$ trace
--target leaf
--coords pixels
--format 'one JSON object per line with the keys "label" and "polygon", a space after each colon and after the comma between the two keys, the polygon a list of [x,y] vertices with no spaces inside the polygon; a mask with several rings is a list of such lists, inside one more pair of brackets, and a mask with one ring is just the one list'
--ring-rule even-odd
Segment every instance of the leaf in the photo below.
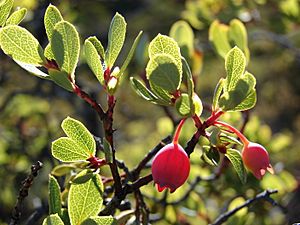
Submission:
{"label": "leaf", "polygon": [[247,62],[249,61],[249,57],[250,57],[248,46],[247,33],[246,29],[244,25],[241,21],[237,19],[234,19],[230,21],[230,24],[228,33],[229,39],[233,41],[235,45],[241,49],[242,49],[245,54],[246,58],[247,58]]}
{"label": "leaf", "polygon": [[0,26],[3,26],[5,23],[8,17],[13,6],[14,0],[4,0],[0,1]]}
{"label": "leaf", "polygon": [[104,75],[103,69],[100,57],[95,46],[94,46],[92,42],[87,39],[84,44],[84,49],[86,60],[89,66],[92,71],[96,76],[99,82],[103,85],[105,84]]}
{"label": "leaf", "polygon": [[[61,70],[66,72],[70,75],[74,76],[75,69],[79,58],[80,44],[79,37],[78,33],[75,28],[71,23],[65,21],[61,21],[55,25],[52,37],[50,42],[52,51],[55,57],[55,59],[59,66]],[[74,77],[71,78],[74,79]]]}
{"label": "leaf", "polygon": [[108,67],[111,68],[114,64],[123,46],[125,38],[126,30],[126,22],[123,16],[122,16],[118,13],[116,13],[111,22],[109,31],[108,36],[108,44],[107,49],[105,53],[105,61]]}
{"label": "leaf", "polygon": [[36,66],[29,64],[25,63],[15,60],[14,60],[17,64],[25,70],[34,75],[38,77],[43,79],[47,79],[51,80],[51,77],[47,74],[38,69]]}
{"label": "leaf", "polygon": [[195,93],[194,93],[192,98],[192,102],[193,106],[192,108],[194,111],[193,113],[199,117],[201,116],[203,109],[203,105],[201,100],[197,94]]}
{"label": "leaf", "polygon": [[194,50],[194,34],[192,29],[186,21],[180,20],[173,24],[170,30],[170,37],[174,38],[178,44],[181,50],[182,55],[186,58],[188,59],[192,57]]}
{"label": "leaf", "polygon": [[177,67],[180,75],[181,77],[182,71],[182,66],[180,49],[176,41],[173,39],[165,35],[158,34],[154,39],[150,42],[148,50],[150,59],[154,58],[157,55],[161,55],[163,54],[168,55],[173,58],[175,59],[175,64]]}
{"label": "leaf", "polygon": [[180,97],[176,100],[175,105],[178,113],[182,116],[186,116],[190,115],[192,111],[191,100],[190,96],[188,94],[184,93],[182,93]]}
{"label": "leaf", "polygon": [[58,177],[63,176],[70,173],[72,170],[76,169],[76,166],[71,164],[61,164],[56,166],[52,169],[51,174]]}
{"label": "leaf", "polygon": [[172,96],[168,93],[169,92],[160,87],[155,85],[150,81],[149,83],[152,91],[155,95],[155,96],[159,97],[158,98],[157,102],[159,99],[160,103],[159,104],[167,105],[171,104],[171,102]]}
{"label": "leaf", "polygon": [[51,175],[49,175],[49,181],[48,185],[49,195],[49,201],[48,199],[49,205],[49,214],[53,214],[58,213],[56,214],[61,215],[61,211],[62,209],[61,204],[60,187],[56,179]]}
{"label": "leaf", "polygon": [[241,155],[239,151],[234,149],[227,149],[225,156],[229,159],[238,175],[243,185],[244,184],[245,184],[247,179],[247,175],[242,159]]}
{"label": "leaf", "polygon": [[55,62],[55,57],[52,51],[50,43],[45,47],[44,52],[44,56],[49,60],[54,60]]}
{"label": "leaf", "polygon": [[223,87],[225,83],[225,79],[223,78],[221,78],[218,83],[216,87],[215,88],[214,92],[213,101],[212,107],[213,111],[216,111],[219,107],[219,99],[222,93]]}
{"label": "leaf", "polygon": [[113,159],[113,155],[112,150],[110,143],[105,139],[107,138],[103,138],[103,150],[105,155],[105,159],[107,163],[112,163]]}
{"label": "leaf", "polygon": [[91,217],[87,219],[83,222],[82,221],[81,225],[114,225],[116,224],[116,220],[111,216],[94,216],[96,217]]}
{"label": "leaf", "polygon": [[220,159],[220,155],[217,149],[211,146],[203,146],[203,154],[201,155],[201,159],[208,164],[212,166],[218,166],[219,161]]}
{"label": "leaf", "polygon": [[192,73],[190,68],[185,58],[184,57],[180,58],[182,59],[183,65],[183,71],[186,76],[187,84],[188,93],[190,97],[192,97],[194,93],[194,83]]}
{"label": "leaf", "polygon": [[105,55],[104,50],[104,49],[101,43],[97,38],[98,37],[93,36],[91,38],[90,36],[87,40],[91,42],[93,44],[97,51],[98,55],[100,55],[100,57],[104,60]]}
{"label": "leaf", "polygon": [[146,88],[142,82],[132,77],[130,77],[130,79],[131,85],[137,94],[141,97],[148,101],[153,101],[157,100],[157,98],[150,90]]}
{"label": "leaf", "polygon": [[58,22],[63,21],[63,18],[59,10],[54,6],[50,4],[47,8],[44,17],[44,24],[46,31],[47,36],[49,41],[51,41],[55,26]]}
{"label": "leaf", "polygon": [[54,215],[50,215],[46,218],[44,220],[42,225],[64,225],[63,221],[61,219],[58,214],[52,214]]}
{"label": "leaf", "polygon": [[87,152],[91,155],[94,155],[96,150],[96,144],[94,139],[92,135],[88,130],[81,122],[70,117],[67,117],[67,118],[63,120],[62,125],[61,125],[64,131],[67,135],[68,137],[72,139],[80,145]]}
{"label": "leaf", "polygon": [[64,224],[65,225],[71,225],[70,220],[68,213],[68,210],[65,208],[63,208],[62,211],[62,215],[60,216]]}
{"label": "leaf", "polygon": [[147,65],[146,70],[147,77],[153,85],[157,86],[171,93],[176,91],[179,87],[181,83],[182,75],[178,69],[175,59],[167,54],[157,54],[155,57],[151,58]]}
{"label": "leaf", "polygon": [[226,56],[225,61],[225,67],[227,75],[226,80],[226,88],[225,90],[226,92],[231,90],[235,88],[236,84],[243,74],[245,69],[246,63],[246,59],[243,53],[238,47],[235,47],[231,49]]}
{"label": "leaf", "polygon": [[[92,216],[97,216],[101,209],[103,200],[102,196],[103,192],[103,185],[99,174],[94,174],[94,176],[86,182],[77,184],[78,183],[72,183],[70,188],[68,200],[68,207],[70,220],[72,225],[78,225],[82,222],[88,218]],[[76,176],[81,176],[87,173],[89,171],[85,170],[81,172]]]}
{"label": "leaf", "polygon": [[81,160],[85,160],[92,156],[90,154],[87,150],[83,149],[81,145],[80,145],[75,141],[67,137],[62,137],[52,142],[52,144],[51,149],[53,157],[63,162],[73,162]]}
{"label": "leaf", "polygon": [[65,89],[71,92],[73,92],[73,87],[69,78],[69,74],[63,71],[61,71],[53,69],[48,69],[49,74],[51,78],[56,84]]}
{"label": "leaf", "polygon": [[225,58],[225,57],[229,51],[230,51],[231,47],[229,43],[228,36],[227,34],[229,29],[227,25],[223,24],[222,24],[217,20],[216,20],[210,25],[209,32],[209,38],[210,42],[212,42],[218,54],[223,58]]}
{"label": "leaf", "polygon": [[12,25],[1,28],[0,33],[0,43],[1,47],[5,54],[11,56],[14,60],[33,65],[38,66],[43,64],[44,60],[43,54],[43,50],[35,37],[28,31],[26,29],[16,25]]}
{"label": "leaf", "polygon": [[27,9],[25,8],[21,8],[23,9],[20,9],[12,13],[9,17],[6,22],[6,25],[17,25],[25,18],[27,11]]}
{"label": "leaf", "polygon": [[127,68],[135,52],[135,50],[138,44],[143,32],[141,30],[138,35],[135,39],[133,44],[124,62],[121,68],[119,73],[118,73],[116,77],[118,78],[118,77],[122,76],[125,71]]}

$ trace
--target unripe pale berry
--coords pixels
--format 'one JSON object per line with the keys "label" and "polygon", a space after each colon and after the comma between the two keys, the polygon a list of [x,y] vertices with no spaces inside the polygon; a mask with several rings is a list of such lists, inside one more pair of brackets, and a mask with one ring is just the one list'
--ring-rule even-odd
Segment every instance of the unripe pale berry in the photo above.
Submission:
{"label": "unripe pale berry", "polygon": [[171,193],[175,191],[179,187],[186,181],[189,174],[190,168],[190,164],[189,159],[186,153],[182,147],[178,144],[171,143],[162,148],[155,156],[152,165],[152,174],[154,182],[157,184],[157,188],[159,192],[163,191],[165,188],[169,188]]}
{"label": "unripe pale berry", "polygon": [[274,173],[273,169],[270,163],[269,155],[265,148],[259,144],[250,142],[246,144],[245,144],[243,149],[242,152],[242,158],[245,165],[247,169],[251,171],[257,179],[262,179],[266,172],[266,170],[270,172],[272,174]]}

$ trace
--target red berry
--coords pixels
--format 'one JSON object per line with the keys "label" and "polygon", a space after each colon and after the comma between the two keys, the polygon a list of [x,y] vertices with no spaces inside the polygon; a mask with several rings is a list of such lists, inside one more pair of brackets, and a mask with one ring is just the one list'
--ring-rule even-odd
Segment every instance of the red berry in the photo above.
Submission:
{"label": "red berry", "polygon": [[169,188],[171,193],[172,193],[185,182],[189,174],[190,168],[190,164],[189,159],[186,153],[182,147],[178,144],[171,143],[162,148],[155,156],[152,165],[152,174],[154,182],[157,184],[157,188],[159,192],[163,191],[165,188]]}
{"label": "red berry", "polygon": [[242,151],[242,158],[245,165],[247,169],[251,171],[257,179],[262,179],[266,172],[266,170],[273,174],[274,172],[272,167],[270,163],[269,155],[265,148],[259,144],[250,142],[248,144],[244,145],[244,147]]}

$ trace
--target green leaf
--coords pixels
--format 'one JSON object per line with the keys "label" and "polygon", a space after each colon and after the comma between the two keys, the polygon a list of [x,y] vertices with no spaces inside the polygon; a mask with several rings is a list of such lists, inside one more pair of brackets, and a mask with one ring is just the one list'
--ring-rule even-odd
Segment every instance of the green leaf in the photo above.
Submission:
{"label": "green leaf", "polygon": [[8,19],[7,18],[6,25],[17,25],[25,18],[27,11],[27,9],[25,8],[21,8],[23,9],[20,9],[12,13]]}
{"label": "green leaf", "polygon": [[181,50],[182,55],[186,58],[188,59],[191,58],[194,52],[194,34],[192,29],[186,21],[180,20],[173,24],[170,30],[170,37],[174,38],[177,42]]}
{"label": "green leaf", "polygon": [[218,83],[214,91],[213,102],[212,107],[213,111],[216,111],[218,109],[219,105],[219,99],[222,93],[223,87],[225,83],[225,79],[223,78],[221,78]]}
{"label": "green leaf", "polygon": [[90,154],[87,150],[83,149],[81,145],[80,145],[75,141],[67,137],[62,137],[52,142],[52,144],[51,149],[53,157],[63,162],[73,162],[81,160],[85,160],[92,156]]}
{"label": "green leaf", "polygon": [[83,222],[82,221],[81,225],[114,225],[116,224],[116,220],[111,216],[94,216],[96,217],[91,217],[87,219]]}
{"label": "green leaf", "polygon": [[211,146],[203,146],[203,154],[201,155],[201,159],[208,164],[212,166],[218,166],[218,163],[220,159],[220,155],[217,149]]}
{"label": "green leaf", "polygon": [[182,75],[178,69],[175,59],[167,54],[158,54],[151,58],[147,65],[146,70],[147,77],[153,85],[157,86],[171,93],[176,91],[179,87],[181,83]]}
{"label": "green leaf", "polygon": [[234,19],[230,21],[230,24],[228,34],[230,40],[234,42],[234,44],[238,47],[243,50],[247,59],[248,62],[249,60],[250,55],[248,47],[247,33],[246,29],[244,25],[241,21],[237,19]]}
{"label": "green leaf", "polygon": [[154,58],[157,55],[165,54],[175,59],[175,63],[178,69],[180,75],[181,77],[182,71],[182,65],[180,49],[176,41],[173,39],[165,35],[158,34],[154,39],[150,42],[148,50],[150,59]]}
{"label": "green leaf", "polygon": [[190,115],[192,111],[191,100],[190,96],[188,94],[184,93],[176,100],[175,104],[177,111],[181,116],[186,116]]}
{"label": "green leaf", "polygon": [[169,92],[160,87],[155,85],[150,81],[149,83],[152,91],[155,95],[156,97],[157,95],[158,99],[161,103],[158,104],[168,105],[172,103],[171,102],[172,96],[168,93]]}
{"label": "green leaf", "polygon": [[118,77],[122,76],[130,62],[135,52],[135,50],[138,44],[143,32],[141,30],[138,35],[135,39],[133,44],[124,62],[121,68],[119,73],[118,73],[116,77],[118,78]]}
{"label": "green leaf", "polygon": [[51,80],[51,77],[47,74],[38,69],[36,66],[29,64],[25,63],[15,60],[14,60],[17,64],[25,70],[34,75],[40,78],[45,79]]}
{"label": "green leaf", "polygon": [[93,44],[92,42],[87,39],[84,44],[84,49],[86,60],[89,66],[92,71],[96,76],[99,82],[103,85],[105,84],[103,69],[100,57],[96,48]]}
{"label": "green leaf", "polygon": [[118,13],[116,13],[111,22],[108,37],[108,44],[107,49],[105,53],[105,61],[108,67],[111,68],[114,64],[123,46],[125,38],[126,30],[126,22],[123,16],[122,16]]}
{"label": "green leaf", "polygon": [[92,134],[88,131],[88,130],[81,122],[70,117],[67,117],[67,118],[63,120],[62,125],[61,125],[64,131],[67,135],[68,137],[72,139],[80,145],[85,151],[91,155],[94,155],[96,150],[96,144]]}
{"label": "green leaf", "polygon": [[4,0],[0,1],[0,26],[3,26],[5,23],[8,17],[13,6],[14,0]]}
{"label": "green leaf", "polygon": [[130,81],[133,88],[136,93],[141,97],[148,101],[153,101],[157,100],[157,97],[148,89],[145,86],[142,82],[132,77],[130,77]]}
{"label": "green leaf", "polygon": [[194,110],[194,114],[195,114],[199,117],[201,116],[203,109],[203,105],[201,100],[197,94],[195,93],[193,93],[192,102],[193,106],[192,109]]}
{"label": "green leaf", "polygon": [[110,146],[109,142],[105,139],[107,138],[103,138],[103,150],[105,155],[105,159],[108,163],[112,163],[113,160],[111,144]]}
{"label": "green leaf", "polygon": [[62,210],[61,203],[61,198],[60,193],[61,195],[60,188],[60,187],[56,179],[51,175],[49,175],[49,181],[48,185],[49,195],[49,201],[48,199],[49,205],[49,214],[53,214],[58,213],[56,214],[61,215],[61,208]]}
{"label": "green leaf", "polygon": [[49,74],[51,78],[56,84],[65,89],[71,92],[73,92],[73,87],[69,78],[69,74],[66,72],[53,69],[48,69]]}
{"label": "green leaf", "polygon": [[61,219],[58,214],[52,214],[54,215],[50,215],[46,218],[44,220],[42,225],[64,225],[63,221]]}
{"label": "green leaf", "polygon": [[215,20],[211,25],[209,29],[209,38],[210,42],[212,42],[218,54],[223,58],[225,58],[226,54],[230,51],[231,47],[229,43],[228,36],[227,34],[229,29],[227,25],[223,24],[222,24],[217,20]]}
{"label": "green leaf", "polygon": [[104,61],[105,54],[103,45],[101,43],[97,38],[98,37],[93,36],[91,38],[90,36],[87,40],[91,42],[93,44],[97,51],[98,55],[100,55],[100,56]]}
{"label": "green leaf", "polygon": [[44,56],[49,60],[55,60],[55,57],[52,51],[50,43],[45,47],[44,52]]}
{"label": "green leaf", "polygon": [[238,175],[238,176],[243,184],[245,184],[247,179],[247,175],[242,159],[241,155],[239,151],[234,149],[227,149],[225,156],[229,159]]}
{"label": "green leaf", "polygon": [[184,57],[180,58],[182,59],[183,65],[183,71],[184,73],[182,74],[186,75],[187,85],[188,93],[190,97],[192,97],[194,93],[194,83],[192,73],[190,68],[185,58]]}
{"label": "green leaf", "polygon": [[235,88],[236,84],[239,80],[243,74],[245,69],[246,63],[246,59],[243,53],[238,47],[235,47],[231,49],[226,56],[225,61],[225,67],[227,75],[226,80],[226,88],[225,90],[226,92],[231,90]]}
{"label": "green leaf", "polygon": [[73,170],[77,168],[75,165],[69,164],[61,164],[56,166],[52,169],[51,174],[58,177],[63,176],[68,174]]}
{"label": "green leaf", "polygon": [[[57,62],[61,70],[66,72],[73,77],[75,70],[79,57],[80,45],[79,35],[74,26],[70,23],[65,21],[60,21],[62,22],[57,23],[54,28],[53,33],[51,40],[51,48]],[[74,79],[74,77],[71,78]]]}
{"label": "green leaf", "polygon": [[1,47],[5,54],[11,56],[14,60],[29,64],[38,66],[43,64],[44,60],[43,54],[43,50],[39,43],[31,33],[24,28],[16,25],[10,25],[0,29],[0,43]]}
{"label": "green leaf", "polygon": [[63,208],[62,211],[62,215],[60,216],[64,224],[65,225],[71,225],[70,220],[68,213],[68,210],[65,208]]}
{"label": "green leaf", "polygon": [[44,24],[46,31],[47,36],[49,41],[51,41],[55,26],[58,22],[63,21],[63,18],[59,10],[54,6],[50,4],[47,8],[45,13],[44,20]]}
{"label": "green leaf", "polygon": [[[85,183],[72,183],[70,189],[68,199],[68,207],[70,220],[72,225],[78,225],[82,222],[88,218],[92,216],[97,216],[101,209],[103,200],[102,198],[103,190],[103,185],[99,174],[94,174],[94,176]],[[76,176],[81,176],[88,173],[88,170],[84,170]]]}

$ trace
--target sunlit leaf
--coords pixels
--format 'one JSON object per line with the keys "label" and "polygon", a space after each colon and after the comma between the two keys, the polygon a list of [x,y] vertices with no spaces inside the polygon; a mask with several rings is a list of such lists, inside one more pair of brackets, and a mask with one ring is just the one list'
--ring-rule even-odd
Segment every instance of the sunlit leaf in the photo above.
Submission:
{"label": "sunlit leaf", "polygon": [[63,221],[61,219],[58,215],[59,214],[52,214],[54,215],[50,215],[46,218],[44,220],[42,225],[64,225]]}
{"label": "sunlit leaf", "polygon": [[51,175],[49,175],[49,181],[48,185],[49,195],[49,214],[53,214],[57,213],[59,216],[61,213],[61,208],[62,210],[61,204],[60,187],[56,179]]}
{"label": "sunlit leaf", "polygon": [[241,154],[238,150],[232,149],[227,149],[226,156],[230,161],[232,163],[233,167],[237,173],[239,178],[243,184],[245,184],[247,179],[247,174],[243,163]]}
{"label": "sunlit leaf", "polygon": [[9,15],[14,3],[14,0],[4,0],[0,1],[0,26],[3,26],[5,23]]}
{"label": "sunlit leaf", "polygon": [[12,13],[9,17],[6,22],[6,25],[18,25],[24,18],[26,16],[27,10],[26,8],[22,8]]}
{"label": "sunlit leaf", "polygon": [[82,222],[81,225],[114,225],[116,224],[116,220],[111,216],[94,216],[96,217],[91,217]]}

